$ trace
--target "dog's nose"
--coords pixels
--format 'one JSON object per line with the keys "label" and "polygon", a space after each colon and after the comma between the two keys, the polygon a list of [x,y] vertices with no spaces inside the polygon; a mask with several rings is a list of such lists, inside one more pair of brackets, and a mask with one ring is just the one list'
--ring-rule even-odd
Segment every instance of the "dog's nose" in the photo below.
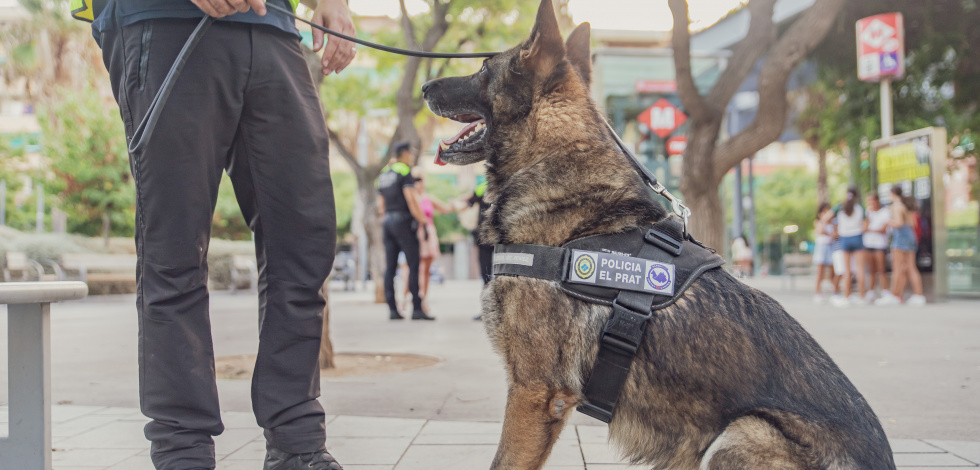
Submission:
{"label": "dog's nose", "polygon": [[423,84],[421,88],[423,94],[427,93],[427,92],[433,85],[435,81],[433,80],[434,81],[429,81]]}

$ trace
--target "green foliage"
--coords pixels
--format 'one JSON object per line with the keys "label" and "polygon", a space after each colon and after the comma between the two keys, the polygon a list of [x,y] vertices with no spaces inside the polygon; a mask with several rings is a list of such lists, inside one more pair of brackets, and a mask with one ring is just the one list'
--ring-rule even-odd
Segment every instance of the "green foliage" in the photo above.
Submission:
{"label": "green foliage", "polygon": [[803,169],[795,168],[774,171],[771,175],[760,179],[755,193],[758,240],[763,241],[778,237],[786,225],[798,225],[800,234],[808,234],[812,231],[817,201],[816,186],[812,183],[816,175]]}
{"label": "green foliage", "polygon": [[222,173],[222,178],[212,220],[211,237],[229,240],[251,240],[251,230],[247,225],[240,209],[231,180],[226,173]]}
{"label": "green foliage", "polygon": [[135,190],[130,173],[125,133],[116,108],[105,101],[92,86],[79,89],[60,91],[61,99],[53,100],[39,117],[43,133],[42,152],[49,159],[55,178],[47,183],[58,196],[60,208],[68,214],[68,231],[92,236],[102,233],[103,214],[108,214],[111,222],[111,233],[115,235],[132,235],[134,231]]}
{"label": "green foliage", "polygon": [[343,240],[351,231],[351,225],[357,188],[357,182],[356,178],[352,173],[346,172],[333,172],[331,176],[333,183],[337,222],[337,232],[338,240]]}

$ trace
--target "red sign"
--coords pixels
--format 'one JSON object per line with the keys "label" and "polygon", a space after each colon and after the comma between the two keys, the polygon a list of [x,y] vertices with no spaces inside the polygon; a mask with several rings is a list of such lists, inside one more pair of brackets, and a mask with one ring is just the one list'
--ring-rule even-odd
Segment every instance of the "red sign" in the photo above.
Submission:
{"label": "red sign", "polygon": [[639,93],[673,93],[677,91],[676,81],[672,80],[648,80],[643,79],[635,81],[635,90]]}
{"label": "red sign", "polygon": [[667,140],[666,145],[668,155],[674,156],[675,155],[682,155],[686,149],[686,136],[682,135],[673,137]]}
{"label": "red sign", "polygon": [[858,20],[856,24],[857,44],[858,74],[859,79],[863,81],[877,81],[881,79],[890,77],[899,78],[904,75],[904,34],[903,17],[901,13],[887,13],[869,17]]}
{"label": "red sign", "polygon": [[651,131],[662,139],[667,137],[685,122],[688,117],[668,101],[665,99],[660,99],[653,105],[638,116],[638,121],[646,125]]}

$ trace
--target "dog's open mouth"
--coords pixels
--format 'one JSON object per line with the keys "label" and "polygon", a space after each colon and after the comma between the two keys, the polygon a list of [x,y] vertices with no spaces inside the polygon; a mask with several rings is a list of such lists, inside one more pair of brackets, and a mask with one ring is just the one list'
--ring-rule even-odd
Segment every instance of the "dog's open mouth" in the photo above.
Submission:
{"label": "dog's open mouth", "polygon": [[481,150],[485,145],[488,128],[485,120],[479,116],[474,114],[460,114],[452,117],[453,120],[468,124],[453,138],[441,141],[436,153],[435,163],[439,165],[444,165],[455,156],[462,153]]}

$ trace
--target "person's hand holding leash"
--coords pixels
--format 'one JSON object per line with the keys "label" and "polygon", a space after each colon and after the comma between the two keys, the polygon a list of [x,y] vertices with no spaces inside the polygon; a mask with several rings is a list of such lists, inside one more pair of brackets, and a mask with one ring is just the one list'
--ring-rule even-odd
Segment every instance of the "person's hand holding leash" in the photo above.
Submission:
{"label": "person's hand holding leash", "polygon": [[266,9],[264,0],[192,0],[192,2],[208,15],[215,18],[219,18],[241,12],[246,12],[253,8],[260,17],[266,15]]}
{"label": "person's hand holding leash", "polygon": [[[336,37],[331,37],[324,48],[324,33],[314,28],[312,31],[313,35],[314,51],[319,51],[323,46],[322,63],[322,71],[324,75],[344,70],[351,62],[356,52],[353,42]],[[315,24],[329,28],[346,35],[353,37],[356,33],[351,14],[344,0],[321,0],[314,11],[312,21]]]}

